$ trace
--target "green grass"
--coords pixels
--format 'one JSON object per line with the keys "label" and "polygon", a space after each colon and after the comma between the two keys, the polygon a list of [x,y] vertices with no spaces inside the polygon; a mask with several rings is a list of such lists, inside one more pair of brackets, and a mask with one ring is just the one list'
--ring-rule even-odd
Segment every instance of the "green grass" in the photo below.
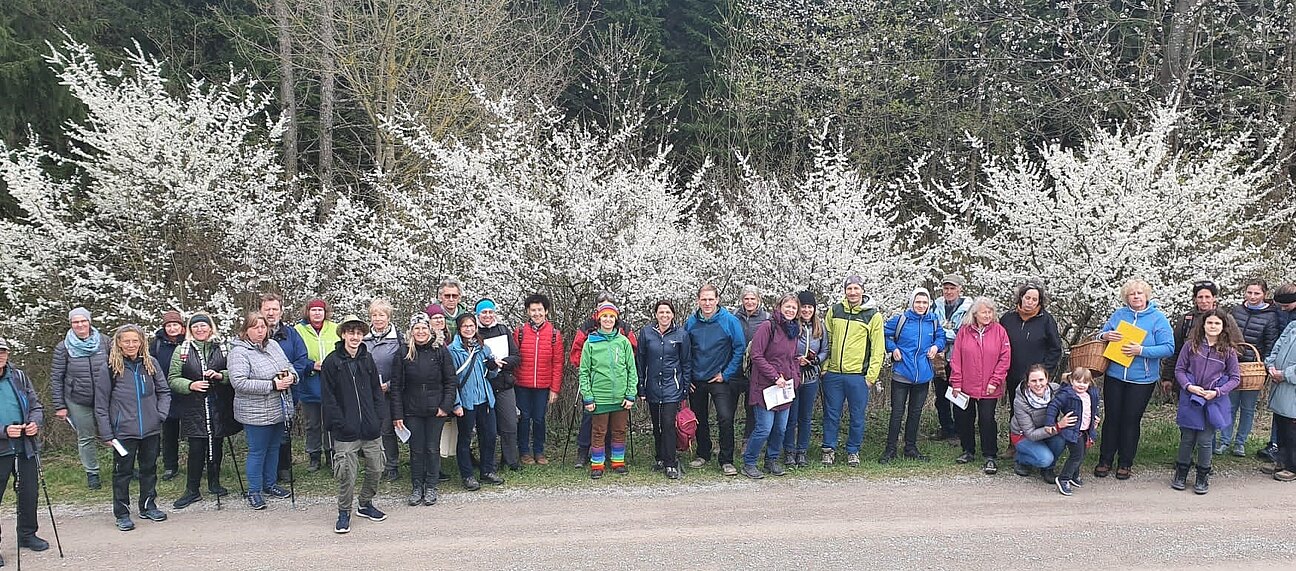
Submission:
{"label": "green grass", "polygon": [[[886,466],[876,463],[884,445],[888,410],[875,404],[869,407],[865,441],[861,453],[862,465],[856,469],[845,466],[845,454],[839,451],[835,467],[819,466],[818,431],[811,438],[810,467],[790,470],[786,478],[832,480],[859,477],[886,479],[980,474],[980,461],[961,466],[953,462],[960,452],[956,442],[930,442],[926,436],[936,428],[935,412],[930,407],[925,411],[918,447],[932,459],[925,463],[900,459]],[[575,449],[573,433],[566,463],[561,460],[566,424],[551,420],[547,448],[549,466],[525,466],[520,473],[502,469],[500,473],[507,481],[503,489],[593,488],[659,485],[667,481],[663,475],[650,471],[654,455],[647,413],[636,410],[633,449],[628,476],[609,474],[600,482],[590,482],[587,471],[573,468]],[[110,505],[112,461],[109,448],[100,447],[100,460],[104,486],[100,491],[87,490],[85,477],[73,448],[68,446],[46,451],[43,457],[50,497],[59,504]],[[1175,406],[1153,404],[1145,416],[1136,470],[1170,471],[1177,451],[1180,432],[1174,422]],[[335,483],[328,468],[309,474],[299,443],[296,461],[296,490],[301,497],[330,497],[336,492]],[[186,446],[181,442],[181,474],[170,482],[158,482],[159,499],[164,510],[183,493]],[[714,461],[705,468],[686,471],[683,483],[733,481],[723,476]],[[1267,411],[1258,411],[1248,450],[1250,454],[1267,442],[1270,418]],[[380,485],[380,494],[408,492],[408,450],[401,447],[401,479]],[[1216,456],[1216,467],[1221,470],[1252,469],[1259,463],[1252,457]],[[222,465],[222,484],[234,492],[225,501],[237,502],[238,481],[227,450]],[[1007,448],[1007,409],[999,406],[1000,454]],[[457,477],[439,487],[443,493],[462,493]],[[235,437],[240,467],[245,463],[246,447],[241,436]],[[454,458],[443,459],[446,473],[455,476]],[[1011,460],[1000,461],[1001,474],[1011,475]],[[1092,449],[1085,460],[1088,467],[1093,465],[1098,454]],[[681,454],[681,465],[693,458],[690,452]],[[848,422],[843,418],[842,444]],[[741,416],[736,423],[741,432]],[[734,455],[741,456],[741,448]]]}

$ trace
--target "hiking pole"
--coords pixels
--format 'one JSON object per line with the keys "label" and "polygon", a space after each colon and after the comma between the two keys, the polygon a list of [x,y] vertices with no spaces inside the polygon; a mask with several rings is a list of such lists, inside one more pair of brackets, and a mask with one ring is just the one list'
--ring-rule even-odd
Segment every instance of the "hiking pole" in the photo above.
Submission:
{"label": "hiking pole", "polygon": [[[204,408],[205,426],[207,434],[207,449],[206,454],[207,458],[206,469],[210,473],[214,465],[213,456],[214,448],[213,429],[210,411],[210,383],[209,390],[205,392],[203,400],[204,402]],[[222,508],[222,501],[219,492],[212,492],[216,497],[217,508],[219,512]]]}
{"label": "hiking pole", "polygon": [[[291,439],[290,428],[291,419],[288,413],[287,398],[285,392],[280,392],[281,402],[281,407],[284,412],[285,420],[285,428],[284,435],[285,439]],[[293,469],[293,464],[290,457],[288,468],[289,473],[290,499],[291,507],[295,510],[295,477]]]}
{"label": "hiking pole", "polygon": [[[19,539],[22,537],[20,523],[22,510],[20,497],[22,492],[20,491],[21,481],[18,456],[23,452],[16,449],[13,454],[14,458],[13,466],[14,476],[15,508],[15,550],[17,554],[17,569],[21,571],[21,547]],[[20,424],[14,424],[13,426],[23,426]]]}
{"label": "hiking pole", "polygon": [[238,463],[235,448],[236,448],[236,444],[232,437],[227,440],[229,444],[228,448],[229,448],[231,458],[234,465],[236,475],[239,485],[241,495],[245,500],[247,497],[247,491],[244,485],[242,471]]}
{"label": "hiking pole", "polygon": [[64,558],[64,553],[61,544],[56,521],[54,516],[46,482],[43,471],[43,468],[39,452],[36,452],[35,457],[40,484],[47,504],[47,508],[59,553],[60,558]]}
{"label": "hiking pole", "polygon": [[571,437],[571,434],[574,428],[576,418],[581,415],[580,399],[577,399],[576,404],[576,408],[570,418],[566,435],[564,442],[562,458],[561,462],[566,465],[567,452]]}

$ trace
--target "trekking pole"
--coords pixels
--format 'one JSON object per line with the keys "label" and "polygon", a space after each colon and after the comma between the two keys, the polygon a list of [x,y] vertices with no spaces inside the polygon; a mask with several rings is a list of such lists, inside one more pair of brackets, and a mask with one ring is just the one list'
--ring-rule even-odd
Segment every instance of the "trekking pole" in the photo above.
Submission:
{"label": "trekking pole", "polygon": [[[14,473],[14,488],[16,504],[15,517],[15,550],[17,554],[17,569],[21,571],[21,546],[18,539],[22,537],[20,523],[22,510],[20,497],[21,493],[20,489],[21,481],[18,456],[23,452],[15,450],[14,455],[13,469]],[[18,423],[11,426],[21,426]]]}
{"label": "trekking pole", "polygon": [[[288,413],[287,398],[284,392],[280,392],[281,402],[281,406],[284,412],[285,420],[285,428],[284,435],[285,439],[291,439],[290,428],[291,421]],[[288,463],[290,494],[290,502],[293,509],[296,507],[295,500],[295,477],[293,469],[293,464],[290,457],[289,465]]]}
{"label": "trekking pole", "polygon": [[60,558],[64,558],[64,553],[61,544],[56,522],[54,515],[46,482],[43,471],[43,467],[39,453],[38,451],[35,456],[40,484],[42,488],[47,505],[47,508],[59,553]]}
{"label": "trekking pole", "polygon": [[234,467],[240,490],[241,496],[246,499],[248,494],[244,484],[242,472],[238,462],[235,449],[236,445],[233,438],[228,439],[230,454]]}
{"label": "trekking pole", "polygon": [[[207,434],[207,459],[206,468],[209,474],[214,465],[213,456],[214,449],[213,428],[210,411],[210,383],[209,390],[205,392],[203,400],[204,402],[204,408],[205,426]],[[213,492],[216,497],[217,508],[219,512],[222,508],[222,501],[219,492]]]}
{"label": "trekking pole", "polygon": [[571,437],[571,434],[574,428],[576,418],[581,415],[580,400],[577,398],[576,408],[570,418],[566,435],[564,442],[562,458],[561,462],[566,465],[567,459],[567,452]]}

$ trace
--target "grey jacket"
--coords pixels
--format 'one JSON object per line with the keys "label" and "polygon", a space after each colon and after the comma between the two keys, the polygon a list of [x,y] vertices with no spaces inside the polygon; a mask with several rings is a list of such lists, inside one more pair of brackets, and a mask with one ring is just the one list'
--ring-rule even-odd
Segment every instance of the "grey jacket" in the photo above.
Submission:
{"label": "grey jacket", "polygon": [[98,352],[88,357],[71,357],[66,347],[66,341],[61,341],[56,345],[51,366],[51,396],[55,410],[66,409],[68,402],[90,407],[94,405],[97,385],[108,382],[109,371],[107,363],[109,339],[102,336]]}
{"label": "grey jacket", "polygon": [[160,434],[163,420],[167,417],[170,405],[170,390],[165,371],[153,357],[149,356],[154,372],[150,376],[143,360],[125,361],[121,375],[109,373],[106,380],[96,385],[94,406],[99,436],[103,439],[141,439]]}
{"label": "grey jacket", "polygon": [[226,360],[230,381],[235,391],[234,404],[235,419],[244,425],[255,426],[267,426],[285,422],[289,411],[294,408],[291,391],[277,391],[274,386],[274,379],[281,370],[293,371],[293,367],[277,342],[268,338],[263,348],[243,339],[236,339],[231,342],[231,348]]}
{"label": "grey jacket", "polygon": [[1273,384],[1269,397],[1270,408],[1276,414],[1289,418],[1296,418],[1296,321],[1292,321],[1285,329],[1275,344],[1271,353],[1265,361],[1267,366],[1281,369],[1283,376],[1281,380]]}
{"label": "grey jacket", "polygon": [[[1049,434],[1045,428],[1047,405],[1037,408],[1033,407],[1024,392],[1029,390],[1027,382],[1022,382],[1014,396],[1011,421],[1010,422],[1010,433],[1022,435],[1027,439],[1034,441],[1042,441],[1056,434]],[[1055,395],[1060,388],[1058,384],[1050,383],[1050,394]]]}

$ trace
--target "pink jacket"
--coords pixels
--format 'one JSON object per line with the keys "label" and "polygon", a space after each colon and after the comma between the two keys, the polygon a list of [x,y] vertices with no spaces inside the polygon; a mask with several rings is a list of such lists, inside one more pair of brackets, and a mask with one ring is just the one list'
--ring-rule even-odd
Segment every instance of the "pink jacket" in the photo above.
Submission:
{"label": "pink jacket", "polygon": [[[998,322],[992,322],[982,333],[978,333],[973,325],[966,325],[959,328],[955,338],[951,361],[951,371],[950,385],[971,397],[977,399],[999,398],[1005,393],[1005,382],[1011,359],[1011,348],[1007,332]],[[987,387],[992,384],[996,386],[994,391],[988,391]]]}

